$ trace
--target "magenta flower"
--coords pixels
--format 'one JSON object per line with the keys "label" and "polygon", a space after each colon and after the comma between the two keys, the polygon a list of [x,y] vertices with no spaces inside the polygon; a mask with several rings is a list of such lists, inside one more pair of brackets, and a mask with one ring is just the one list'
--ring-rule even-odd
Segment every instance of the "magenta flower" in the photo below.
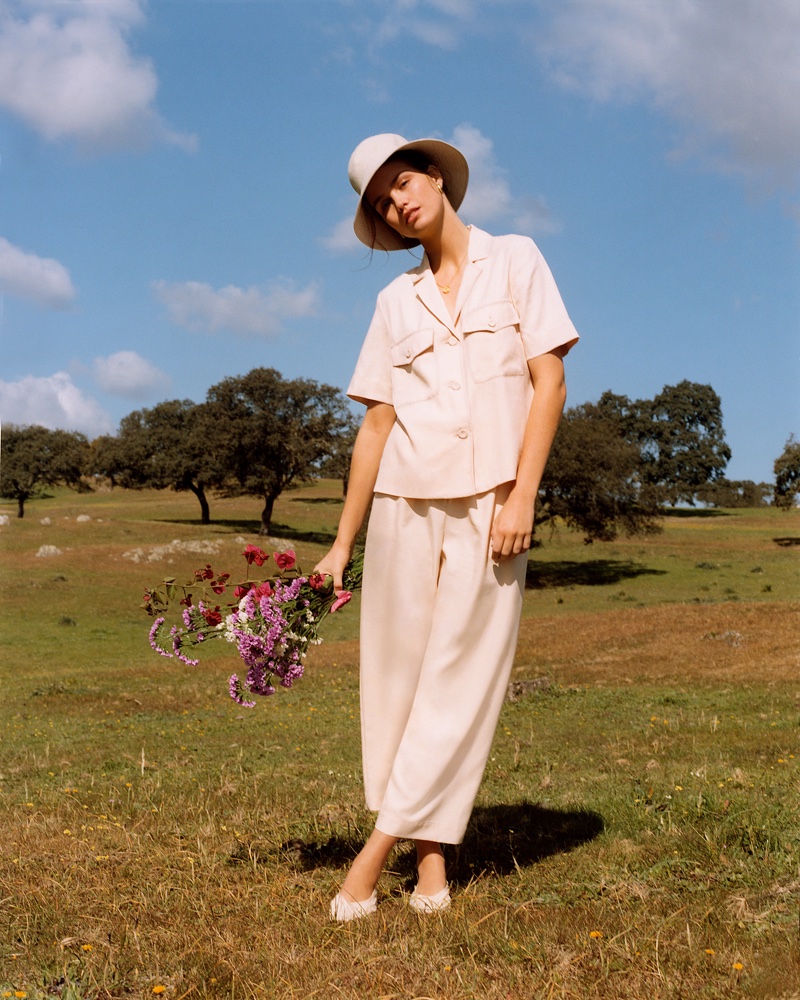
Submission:
{"label": "magenta flower", "polygon": [[330,613],[333,613],[337,611],[351,600],[352,596],[352,592],[343,590],[337,594],[336,598],[330,608]]}
{"label": "magenta flower", "polygon": [[267,553],[257,546],[248,543],[245,548],[244,552],[242,554],[247,561],[248,565],[252,565],[254,562],[257,566],[261,567],[269,557]]}
{"label": "magenta flower", "polygon": [[278,553],[274,553],[274,557],[276,564],[281,571],[289,570],[293,569],[296,563],[296,555],[294,550],[288,550]]}

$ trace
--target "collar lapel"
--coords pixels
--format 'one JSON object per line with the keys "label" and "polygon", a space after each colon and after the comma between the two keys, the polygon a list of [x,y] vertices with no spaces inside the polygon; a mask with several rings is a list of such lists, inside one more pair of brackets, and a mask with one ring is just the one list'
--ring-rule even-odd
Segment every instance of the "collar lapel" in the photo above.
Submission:
{"label": "collar lapel", "polygon": [[483,263],[489,252],[489,245],[491,238],[487,233],[471,225],[470,230],[469,259],[464,273],[459,291],[455,318],[456,322],[460,321],[461,314],[468,299],[483,273],[484,267]]}
{"label": "collar lapel", "polygon": [[426,257],[418,274],[414,276],[415,290],[418,298],[430,313],[450,330],[455,333],[454,323],[443,301],[434,277],[427,263]]}

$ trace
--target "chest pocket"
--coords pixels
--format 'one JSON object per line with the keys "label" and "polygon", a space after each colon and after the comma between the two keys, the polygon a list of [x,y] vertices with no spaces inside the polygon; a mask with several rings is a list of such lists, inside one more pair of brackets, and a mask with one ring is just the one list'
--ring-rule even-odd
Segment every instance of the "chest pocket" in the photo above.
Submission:
{"label": "chest pocket", "polygon": [[438,391],[438,382],[434,349],[434,330],[430,328],[417,330],[391,347],[393,401],[395,406],[423,401],[436,395]]}
{"label": "chest pocket", "polygon": [[474,382],[478,383],[501,377],[526,376],[528,372],[524,349],[518,327],[519,316],[512,302],[508,300],[501,300],[480,307],[464,315],[461,323],[471,374]]}

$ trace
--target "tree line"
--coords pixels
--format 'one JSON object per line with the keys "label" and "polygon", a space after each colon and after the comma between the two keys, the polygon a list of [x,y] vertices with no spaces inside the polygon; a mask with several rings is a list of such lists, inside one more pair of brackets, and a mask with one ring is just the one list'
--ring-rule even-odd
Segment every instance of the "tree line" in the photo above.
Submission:
{"label": "tree line", "polygon": [[[257,368],[243,376],[226,378],[209,389],[204,403],[174,399],[124,416],[116,435],[103,435],[90,442],[79,432],[4,425],[0,495],[16,500],[22,518],[26,501],[58,483],[87,491],[99,476],[124,489],[156,488],[192,492],[198,500],[202,524],[211,522],[210,497],[254,496],[261,500],[260,532],[270,534],[274,503],[285,489],[321,476],[341,478],[345,485],[357,424],[344,394],[337,388],[307,379],[285,379],[273,368]],[[557,518],[584,532],[587,542],[656,531],[665,507],[682,503],[732,507],[763,505],[769,496],[777,507],[792,507],[800,490],[800,443],[791,436],[775,465],[775,485],[725,479],[724,472],[731,455],[724,437],[720,399],[711,386],[685,381],[666,387],[652,400],[635,400],[606,391],[597,402],[569,408],[564,414],[540,489],[535,522],[540,526]]]}

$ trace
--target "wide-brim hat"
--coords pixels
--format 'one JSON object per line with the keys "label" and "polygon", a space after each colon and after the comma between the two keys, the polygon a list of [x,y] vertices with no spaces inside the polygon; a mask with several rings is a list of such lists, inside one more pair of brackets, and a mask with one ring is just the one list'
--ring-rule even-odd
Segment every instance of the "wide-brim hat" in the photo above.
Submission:
{"label": "wide-brim hat", "polygon": [[453,146],[441,140],[429,138],[411,141],[398,134],[386,133],[372,136],[362,141],[353,152],[349,160],[348,173],[351,184],[360,198],[354,220],[354,231],[359,240],[370,248],[385,250],[405,249],[420,245],[418,240],[403,237],[395,230],[365,202],[363,197],[371,180],[380,167],[393,155],[405,151],[417,151],[425,155],[441,173],[447,198],[456,211],[461,204],[467,189],[469,173],[467,161],[461,152]]}

